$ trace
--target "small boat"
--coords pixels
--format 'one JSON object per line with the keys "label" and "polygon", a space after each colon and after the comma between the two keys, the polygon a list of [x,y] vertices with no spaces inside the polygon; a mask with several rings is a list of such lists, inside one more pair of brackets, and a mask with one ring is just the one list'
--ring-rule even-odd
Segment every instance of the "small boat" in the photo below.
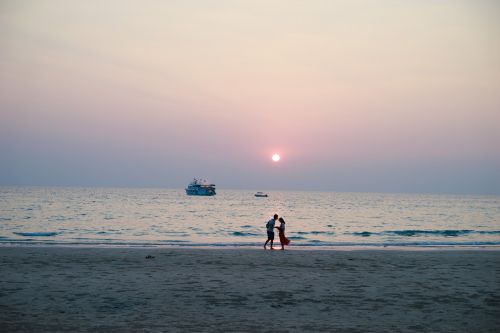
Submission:
{"label": "small boat", "polygon": [[256,194],[255,192],[255,197],[268,197],[268,194],[261,192],[257,192]]}
{"label": "small boat", "polygon": [[202,179],[194,178],[192,182],[189,184],[185,190],[187,195],[209,196],[213,196],[216,195],[215,186],[217,185],[208,183],[206,180]]}

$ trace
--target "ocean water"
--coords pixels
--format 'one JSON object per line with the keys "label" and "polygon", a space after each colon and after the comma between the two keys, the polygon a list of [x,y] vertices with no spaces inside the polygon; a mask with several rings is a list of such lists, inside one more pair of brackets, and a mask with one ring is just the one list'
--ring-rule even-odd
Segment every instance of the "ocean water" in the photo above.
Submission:
{"label": "ocean water", "polygon": [[261,246],[266,239],[265,224],[275,212],[286,219],[286,234],[291,240],[291,246],[305,247],[354,246],[445,246],[500,245],[500,196],[474,196],[411,194],[297,192],[268,192],[269,198],[256,198],[253,191],[219,189],[214,197],[186,196],[183,189],[87,188],[42,187],[0,187],[0,244],[57,244],[135,246]]}

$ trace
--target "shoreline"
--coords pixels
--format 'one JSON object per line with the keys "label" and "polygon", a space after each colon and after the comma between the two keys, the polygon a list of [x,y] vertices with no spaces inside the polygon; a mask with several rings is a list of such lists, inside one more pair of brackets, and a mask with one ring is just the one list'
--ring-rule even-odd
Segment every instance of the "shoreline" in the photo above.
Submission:
{"label": "shoreline", "polygon": [[[7,248],[11,247],[18,248],[75,248],[90,249],[94,248],[99,249],[115,248],[120,249],[155,249],[194,250],[198,249],[209,250],[235,250],[239,249],[246,250],[263,250],[263,244],[254,246],[248,245],[235,245],[231,244],[227,245],[222,244],[218,245],[187,245],[155,244],[136,244],[130,243],[126,244],[82,243],[55,243],[33,242],[14,242],[0,241],[0,248]],[[298,246],[287,246],[284,251],[409,251],[407,252],[419,251],[500,251],[500,245],[422,245],[418,246],[412,245],[346,245],[324,246],[313,246],[302,245]],[[279,243],[275,245],[275,251],[281,251]]]}

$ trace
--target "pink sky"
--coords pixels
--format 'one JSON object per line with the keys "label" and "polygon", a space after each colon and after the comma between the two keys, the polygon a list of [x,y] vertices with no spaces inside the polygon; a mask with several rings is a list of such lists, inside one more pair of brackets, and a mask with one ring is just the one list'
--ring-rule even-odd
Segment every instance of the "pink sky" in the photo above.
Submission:
{"label": "pink sky", "polygon": [[[500,8],[496,1],[402,1],[195,1],[165,2],[115,1],[85,2],[59,1],[5,1],[0,4],[0,154],[0,184],[99,185],[181,187],[193,176],[205,176],[226,188],[296,189],[358,191],[399,191],[500,193],[500,24],[496,16]],[[280,152],[283,160],[274,165],[270,159],[273,152]]]}

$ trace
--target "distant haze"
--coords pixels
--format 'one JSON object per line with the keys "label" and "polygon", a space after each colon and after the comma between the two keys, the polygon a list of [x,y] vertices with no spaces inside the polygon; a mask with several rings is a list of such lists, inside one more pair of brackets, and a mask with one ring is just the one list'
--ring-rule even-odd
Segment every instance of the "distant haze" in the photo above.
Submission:
{"label": "distant haze", "polygon": [[[241,1],[34,1],[1,1],[0,6],[0,185],[54,185],[183,187],[195,176],[204,176],[221,188],[238,188],[266,190],[293,190],[430,192],[500,194],[500,1],[330,1],[257,0]],[[282,155],[278,164],[271,161],[273,152]]]}

